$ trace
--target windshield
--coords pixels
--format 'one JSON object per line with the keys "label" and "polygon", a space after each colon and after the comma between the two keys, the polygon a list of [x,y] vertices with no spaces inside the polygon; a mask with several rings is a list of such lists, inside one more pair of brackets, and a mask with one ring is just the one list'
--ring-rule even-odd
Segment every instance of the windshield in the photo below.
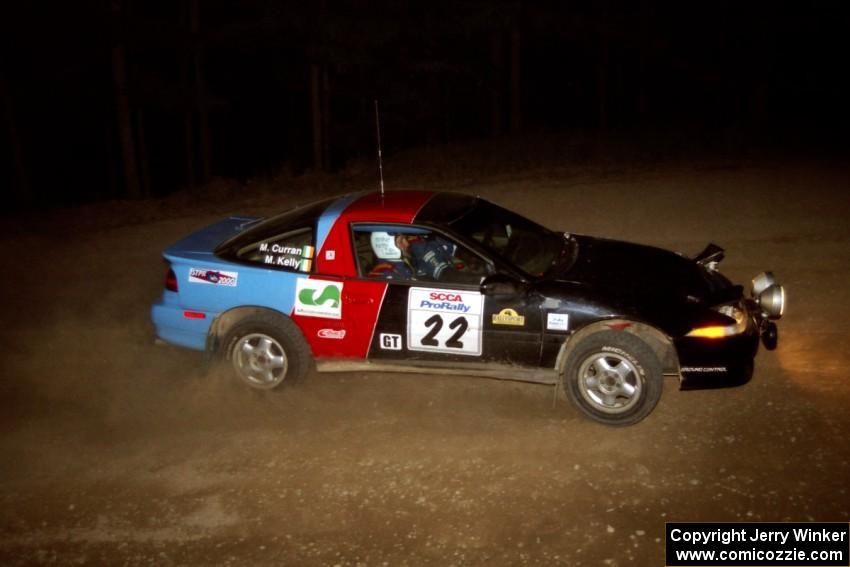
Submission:
{"label": "windshield", "polygon": [[562,234],[553,232],[515,213],[483,200],[477,199],[473,206],[458,218],[449,223],[453,230],[479,243],[484,247],[508,260],[528,274],[535,276],[543,276],[559,263],[566,240]]}

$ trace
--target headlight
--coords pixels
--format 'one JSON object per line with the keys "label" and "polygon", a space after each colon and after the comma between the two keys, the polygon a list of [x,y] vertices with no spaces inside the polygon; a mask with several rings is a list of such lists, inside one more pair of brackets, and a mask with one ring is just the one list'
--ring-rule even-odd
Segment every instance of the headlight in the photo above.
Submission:
{"label": "headlight", "polygon": [[758,298],[760,294],[768,288],[778,283],[772,272],[768,271],[766,272],[762,272],[752,279],[751,296],[754,298]]}
{"label": "headlight", "polygon": [[772,272],[763,272],[752,279],[751,295],[754,300],[759,306],[764,317],[771,319],[780,319],[784,313],[785,307],[785,292],[784,287],[779,284]]}
{"label": "headlight", "polygon": [[724,305],[714,308],[714,310],[733,319],[736,323],[729,325],[713,325],[698,327],[689,332],[686,336],[693,337],[715,339],[741,334],[747,329],[747,312],[738,305]]}
{"label": "headlight", "polygon": [[785,294],[784,287],[778,284],[773,284],[762,291],[757,298],[757,302],[766,316],[771,319],[780,319],[784,313],[785,307]]}

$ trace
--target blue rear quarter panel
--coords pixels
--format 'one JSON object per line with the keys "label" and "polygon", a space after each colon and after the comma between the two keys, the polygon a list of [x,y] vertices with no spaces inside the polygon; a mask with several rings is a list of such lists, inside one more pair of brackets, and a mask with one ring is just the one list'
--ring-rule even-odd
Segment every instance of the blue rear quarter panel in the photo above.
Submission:
{"label": "blue rear quarter panel", "polygon": [[[255,219],[232,217],[201,230],[183,239],[166,249],[163,255],[175,273],[178,285],[178,292],[164,290],[160,299],[151,307],[151,317],[158,337],[166,342],[200,351],[205,348],[207,335],[211,324],[220,314],[236,307],[245,306],[265,307],[288,315],[292,312],[297,279],[306,278],[306,274],[266,269],[262,267],[230,262],[217,257],[212,252],[219,243],[240,232]],[[226,272],[237,274],[232,286],[222,282],[200,281],[189,276],[193,269],[202,272]],[[186,317],[186,311],[195,315]]]}

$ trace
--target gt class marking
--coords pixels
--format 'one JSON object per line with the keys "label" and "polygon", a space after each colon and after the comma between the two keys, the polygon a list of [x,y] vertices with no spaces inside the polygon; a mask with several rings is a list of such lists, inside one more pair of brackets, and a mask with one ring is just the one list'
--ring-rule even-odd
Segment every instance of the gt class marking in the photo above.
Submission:
{"label": "gt class marking", "polygon": [[212,270],[206,269],[190,268],[188,281],[194,283],[199,283],[215,285],[221,285],[231,287],[237,287],[238,272]]}
{"label": "gt class marking", "polygon": [[381,349],[386,350],[401,350],[401,335],[395,334],[381,333],[379,336],[379,344]]}
{"label": "gt class marking", "polygon": [[497,313],[492,315],[492,323],[496,325],[525,326],[525,317],[518,314],[514,309],[506,308]]}
{"label": "gt class marking", "polygon": [[294,314],[312,317],[323,317],[337,319],[341,319],[341,295],[343,284],[339,282],[303,278],[297,280],[296,286]]}
{"label": "gt class marking", "polygon": [[436,290],[428,288],[411,288],[408,297],[408,313],[407,346],[408,350],[480,356],[482,351],[483,296],[476,292],[466,292],[460,293],[450,290]]}

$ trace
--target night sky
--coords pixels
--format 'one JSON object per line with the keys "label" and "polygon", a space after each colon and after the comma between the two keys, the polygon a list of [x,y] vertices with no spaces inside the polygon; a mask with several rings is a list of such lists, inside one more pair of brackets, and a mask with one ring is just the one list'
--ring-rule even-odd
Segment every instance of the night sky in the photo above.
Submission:
{"label": "night sky", "polygon": [[242,180],[286,170],[298,175],[317,170],[339,171],[353,160],[370,158],[375,152],[374,99],[379,99],[385,155],[403,149],[498,138],[510,143],[536,135],[587,135],[601,145],[612,139],[643,146],[683,146],[709,153],[746,153],[761,149],[816,155],[842,155],[848,146],[848,12],[843,3],[711,2],[522,2],[281,2],[269,0],[117,0],[94,2],[23,2],[3,8],[2,119],[0,181],[16,205],[65,205],[105,199],[158,197],[216,176]]}

